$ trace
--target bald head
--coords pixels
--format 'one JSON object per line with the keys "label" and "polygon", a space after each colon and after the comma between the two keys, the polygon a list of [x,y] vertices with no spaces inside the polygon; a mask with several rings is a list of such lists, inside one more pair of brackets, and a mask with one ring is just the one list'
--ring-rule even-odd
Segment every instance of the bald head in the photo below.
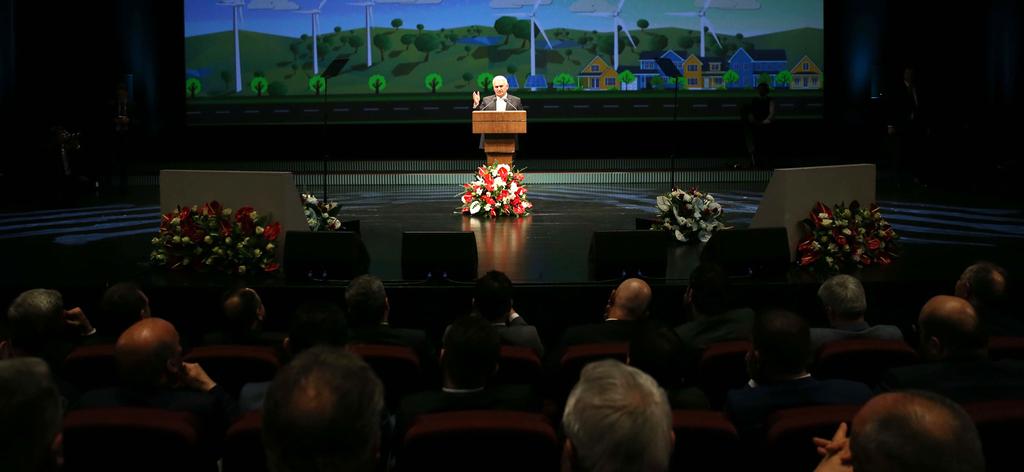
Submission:
{"label": "bald head", "polygon": [[979,437],[973,422],[962,408],[947,398],[928,392],[893,392],[877,396],[863,406],[854,419],[851,447],[854,470],[875,471],[984,471],[984,461]]}
{"label": "bald head", "polygon": [[932,298],[923,306],[918,319],[921,338],[921,345],[925,355],[932,359],[942,359],[972,357],[983,354],[987,346],[987,337],[981,328],[977,314],[969,302],[959,297],[941,295]]}
{"label": "bald head", "polygon": [[115,347],[115,356],[122,381],[134,386],[143,387],[156,387],[168,382],[172,374],[176,373],[180,365],[181,347],[178,333],[172,324],[160,318],[149,318],[140,321],[131,326],[119,337]]}
{"label": "bald head", "polygon": [[649,304],[652,296],[652,292],[650,287],[645,281],[635,278],[631,278],[622,282],[612,294],[611,304],[607,316],[622,320],[638,320],[646,318]]}

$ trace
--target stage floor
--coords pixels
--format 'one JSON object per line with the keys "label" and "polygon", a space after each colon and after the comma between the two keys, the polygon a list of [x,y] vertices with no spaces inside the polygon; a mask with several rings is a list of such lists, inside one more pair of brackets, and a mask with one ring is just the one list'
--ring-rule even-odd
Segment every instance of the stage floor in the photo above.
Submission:
{"label": "stage floor", "polygon": [[[519,284],[588,283],[588,249],[593,231],[634,229],[636,218],[653,217],[655,197],[668,189],[663,185],[532,185],[529,193],[536,212],[527,218],[492,220],[462,216],[456,213],[458,187],[446,186],[361,187],[353,186],[329,187],[330,199],[341,202],[343,219],[358,219],[371,259],[370,271],[387,281],[401,280],[400,253],[402,231],[475,231],[481,272],[494,269],[504,271]],[[124,279],[146,279],[149,244],[159,222],[158,193],[155,187],[139,187],[122,196],[91,195],[78,198],[64,208],[0,212],[0,241],[7,257],[4,285],[9,289],[40,286],[98,286]],[[972,200],[967,196],[920,188],[897,190],[880,184],[878,194],[883,213],[903,237],[905,256],[885,272],[884,278],[911,280],[949,280],[950,287],[964,266],[978,259],[990,259],[1012,268],[1019,267],[1024,241],[1024,211],[1005,202]],[[723,204],[727,223],[738,228],[748,226],[762,195],[764,184],[713,184],[700,187]],[[682,246],[669,251],[668,283],[683,283],[697,262],[698,247]],[[882,277],[873,271],[865,271],[864,278]]]}

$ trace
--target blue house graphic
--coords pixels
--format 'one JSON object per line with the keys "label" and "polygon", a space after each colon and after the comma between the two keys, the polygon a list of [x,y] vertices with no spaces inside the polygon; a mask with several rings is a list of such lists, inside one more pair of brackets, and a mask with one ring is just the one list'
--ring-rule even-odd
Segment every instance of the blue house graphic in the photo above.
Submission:
{"label": "blue house graphic", "polygon": [[730,84],[728,88],[752,88],[758,85],[758,76],[763,73],[768,74],[770,79],[769,85],[773,88],[777,86],[776,75],[783,70],[787,70],[787,55],[784,49],[753,50],[749,52],[740,47],[729,59],[729,68],[738,74],[739,80]]}

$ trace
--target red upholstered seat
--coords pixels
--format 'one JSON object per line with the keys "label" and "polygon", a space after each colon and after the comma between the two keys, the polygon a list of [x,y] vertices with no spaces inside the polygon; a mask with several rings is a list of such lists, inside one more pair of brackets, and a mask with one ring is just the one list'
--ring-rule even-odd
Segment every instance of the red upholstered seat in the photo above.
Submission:
{"label": "red upholstered seat", "polygon": [[673,415],[673,430],[675,434],[675,446],[672,457],[671,470],[676,471],[701,470],[740,470],[743,456],[737,431],[722,412],[694,410],[674,410]]}
{"label": "red upholstered seat", "polygon": [[743,387],[749,379],[745,358],[752,345],[749,341],[727,341],[710,344],[703,354],[698,364],[697,373],[697,384],[707,397],[713,408],[722,408],[727,390]]}
{"label": "red upholstered seat", "polygon": [[262,472],[267,470],[265,451],[261,435],[262,429],[262,411],[251,411],[241,417],[227,430],[223,448],[222,472]]}
{"label": "red upholstered seat", "polygon": [[494,383],[503,384],[520,384],[539,385],[542,379],[542,367],[541,360],[531,348],[516,346],[502,346],[499,361],[499,367],[494,379]]}
{"label": "red upholstered seat", "polygon": [[255,382],[263,382],[271,380],[281,365],[276,348],[268,346],[234,345],[213,345],[193,348],[185,357],[185,361],[198,363],[214,381],[221,385],[232,395],[237,398],[242,386],[246,383]]}
{"label": "red upholstered seat", "polygon": [[819,350],[813,371],[816,378],[837,378],[858,381],[871,386],[877,385],[886,371],[891,368],[914,364],[918,359],[918,354],[903,341],[868,339],[849,339],[827,343]]}
{"label": "red upholstered seat", "polygon": [[118,384],[118,376],[114,352],[114,344],[103,344],[101,345],[81,346],[77,347],[65,358],[63,375],[71,383],[84,392],[91,390],[114,386]]}
{"label": "red upholstered seat", "polygon": [[769,417],[765,424],[767,432],[763,443],[765,463],[782,470],[813,470],[821,460],[812,441],[813,437],[831,438],[841,422],[846,422],[849,427],[861,405],[820,405],[780,410]]}
{"label": "red upholstered seat", "polygon": [[393,409],[397,406],[400,399],[407,394],[419,391],[423,388],[422,372],[419,358],[412,348],[405,346],[366,344],[349,344],[346,349],[360,356],[373,369],[384,385],[386,401],[389,407]]}

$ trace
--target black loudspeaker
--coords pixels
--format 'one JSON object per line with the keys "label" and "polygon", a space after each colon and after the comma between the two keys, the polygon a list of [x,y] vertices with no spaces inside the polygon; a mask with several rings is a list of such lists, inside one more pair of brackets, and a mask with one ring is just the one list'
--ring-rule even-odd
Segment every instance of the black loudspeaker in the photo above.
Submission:
{"label": "black loudspeaker", "polygon": [[443,280],[472,281],[477,278],[478,264],[477,246],[474,231],[465,232],[403,232],[401,262],[403,280]]}
{"label": "black loudspeaker", "polygon": [[288,231],[286,237],[286,243],[283,263],[285,272],[289,279],[294,281],[313,280],[317,281],[332,280],[350,280],[360,275],[368,273],[369,263],[368,252],[358,233],[347,231],[330,232]]}
{"label": "black loudspeaker", "polygon": [[663,231],[640,230],[620,231],[594,232],[592,237],[589,256],[591,278],[598,280],[607,280],[631,277],[665,277],[667,264],[667,251],[670,235]]}
{"label": "black loudspeaker", "polygon": [[700,259],[702,263],[706,262],[715,263],[721,267],[731,276],[765,276],[783,274],[789,269],[789,243],[786,229],[781,227],[772,227],[768,228],[736,229],[715,232],[702,251]]}

